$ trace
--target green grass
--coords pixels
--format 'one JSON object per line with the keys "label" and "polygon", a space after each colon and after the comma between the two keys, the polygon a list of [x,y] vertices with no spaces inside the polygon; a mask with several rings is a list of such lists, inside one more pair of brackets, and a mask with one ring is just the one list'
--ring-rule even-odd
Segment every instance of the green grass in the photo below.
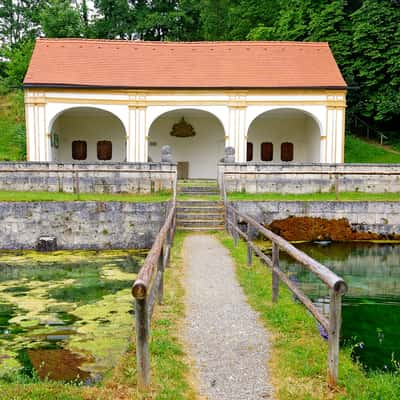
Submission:
{"label": "green grass", "polygon": [[24,160],[26,156],[25,131],[24,103],[22,91],[16,91],[4,96],[0,97],[0,160],[5,161],[13,161]]}
{"label": "green grass", "polygon": [[[336,197],[335,193],[316,193],[294,194],[268,193],[255,193],[255,194],[236,192],[228,193],[228,199],[232,201],[335,201]],[[355,192],[343,192],[339,194],[338,201],[400,201],[400,193],[377,193]]]}
{"label": "green grass", "polygon": [[78,195],[74,193],[52,192],[27,192],[5,191],[0,191],[0,201],[9,202],[31,202],[54,201],[68,202],[73,201],[96,201],[109,202],[113,201],[120,202],[160,202],[169,200],[171,198],[171,194],[167,192],[161,192],[146,194],[113,194],[91,193],[82,193]]}
{"label": "green grass", "polygon": [[362,140],[354,136],[347,134],[345,142],[345,163],[400,163],[400,153],[390,150],[390,148],[381,146],[377,144],[370,143]]}
{"label": "green grass", "polygon": [[327,343],[320,337],[315,321],[302,305],[292,302],[292,296],[286,288],[281,286],[278,303],[273,305],[271,301],[271,275],[269,271],[256,257],[251,268],[246,265],[247,256],[245,244],[240,240],[236,249],[231,238],[225,233],[221,233],[217,236],[229,250],[235,261],[238,280],[245,292],[252,307],[260,313],[261,319],[269,331],[272,344],[271,360],[269,368],[275,393],[274,399],[281,400],[297,399],[302,400],[323,400],[327,399],[344,400],[396,400],[400,398],[400,369],[398,374],[371,373],[367,375],[355,364],[350,360],[350,349],[341,350],[339,369],[339,388],[335,391],[330,390],[326,383],[327,355]]}

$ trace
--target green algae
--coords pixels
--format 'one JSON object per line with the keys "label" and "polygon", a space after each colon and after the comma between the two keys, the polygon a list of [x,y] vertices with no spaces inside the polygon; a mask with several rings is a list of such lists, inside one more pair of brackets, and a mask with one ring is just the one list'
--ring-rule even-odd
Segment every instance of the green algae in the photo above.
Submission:
{"label": "green algae", "polygon": [[[0,251],[0,381],[13,373],[25,376],[32,376],[32,371],[41,378],[69,380],[80,379],[86,382],[95,381],[115,365],[128,346],[132,328],[132,300],[130,288],[146,254],[142,251],[129,250],[107,251],[60,251],[52,253],[38,253],[30,251],[11,252],[7,251]],[[61,371],[58,363],[52,363],[53,359],[63,360]],[[77,377],[71,377],[70,371],[76,371]]]}

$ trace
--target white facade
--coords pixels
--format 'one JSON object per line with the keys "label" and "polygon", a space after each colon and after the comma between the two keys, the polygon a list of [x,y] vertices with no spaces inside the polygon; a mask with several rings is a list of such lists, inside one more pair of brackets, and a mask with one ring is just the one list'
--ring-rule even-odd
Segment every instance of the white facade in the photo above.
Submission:
{"label": "white facade", "polygon": [[[237,162],[246,162],[247,141],[253,143],[254,162],[259,160],[259,146],[264,142],[271,142],[274,146],[274,162],[280,162],[279,148],[281,143],[288,141],[294,144],[294,162],[308,162],[341,163],[344,157],[345,90],[294,89],[273,90],[221,91],[215,90],[150,90],[146,91],[70,89],[31,89],[25,90],[28,161],[72,161],[71,145],[73,140],[86,140],[88,148],[87,161],[96,161],[95,143],[100,140],[113,140],[113,161],[146,162],[150,159],[159,161],[161,145],[171,144],[174,160],[189,163],[189,178],[216,178],[216,163],[222,158],[225,146],[235,147],[235,158]],[[177,138],[170,135],[171,127],[183,117],[194,128],[196,135],[190,138]]]}

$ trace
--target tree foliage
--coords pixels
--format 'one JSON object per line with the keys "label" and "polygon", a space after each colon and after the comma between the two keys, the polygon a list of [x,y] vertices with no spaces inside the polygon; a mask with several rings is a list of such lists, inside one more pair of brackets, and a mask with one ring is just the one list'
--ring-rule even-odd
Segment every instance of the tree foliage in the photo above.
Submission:
{"label": "tree foliage", "polygon": [[78,9],[72,7],[69,0],[50,0],[41,12],[40,15],[40,19],[43,32],[46,37],[61,37],[59,38],[68,37],[79,37],[83,32],[83,26]]}
{"label": "tree foliage", "polygon": [[400,0],[152,0],[1,0],[0,5],[0,40],[2,47],[0,54],[0,79],[12,86],[21,84],[33,44],[32,40],[39,35],[50,37],[81,37],[132,40],[182,40],[189,41],[212,40],[274,40],[325,41],[329,43],[344,76],[350,88],[348,96],[348,115],[356,114],[383,129],[393,130],[400,122]]}

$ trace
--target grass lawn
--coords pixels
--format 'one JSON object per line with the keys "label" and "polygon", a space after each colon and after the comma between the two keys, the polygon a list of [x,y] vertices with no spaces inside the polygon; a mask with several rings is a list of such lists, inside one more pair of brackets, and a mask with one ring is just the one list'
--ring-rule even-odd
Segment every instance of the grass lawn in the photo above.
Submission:
{"label": "grass lawn", "polygon": [[252,268],[247,267],[247,248],[244,242],[240,240],[236,249],[231,238],[225,233],[218,233],[218,237],[230,252],[236,263],[238,280],[253,308],[259,312],[262,321],[269,331],[272,344],[269,368],[275,392],[273,397],[279,400],[345,400],[396,400],[400,398],[400,368],[397,374],[385,373],[371,373],[367,375],[356,364],[351,361],[349,349],[341,350],[339,368],[339,388],[335,391],[331,391],[326,384],[327,354],[327,342],[320,337],[315,320],[302,305],[293,302],[291,292],[281,285],[278,303],[273,305],[271,301],[271,273],[255,256]]}
{"label": "grass lawn", "polygon": [[[335,201],[336,197],[335,193],[317,193],[295,194],[265,193],[253,194],[236,192],[228,193],[228,199],[232,201]],[[339,201],[400,201],[400,193],[377,193],[355,192],[344,192],[339,194]]]}
{"label": "grass lawn", "polygon": [[370,143],[360,139],[354,136],[347,134],[345,142],[345,163],[400,163],[400,152],[394,150],[390,150],[387,146],[383,147],[378,144]]}
{"label": "grass lawn", "polygon": [[189,366],[190,364],[184,352],[181,338],[179,334],[184,318],[184,288],[182,282],[183,271],[182,250],[182,243],[185,235],[178,232],[175,237],[171,255],[171,266],[165,270],[165,282],[164,305],[155,307],[152,323],[152,332],[150,349],[151,369],[151,387],[148,392],[140,394],[137,390],[137,382],[135,344],[134,339],[127,352],[110,374],[96,387],[84,387],[76,385],[57,383],[46,381],[40,382],[34,379],[24,378],[16,374],[15,379],[8,382],[0,380],[0,400],[112,400],[196,400],[195,392],[191,384]]}
{"label": "grass lawn", "polygon": [[109,202],[113,201],[120,202],[160,202],[169,200],[173,196],[168,192],[161,192],[146,194],[112,194],[90,193],[82,193],[78,195],[74,193],[50,192],[26,192],[4,191],[0,191],[0,201],[9,202],[31,202],[54,201],[68,202],[71,201],[96,201]]}
{"label": "grass lawn", "polygon": [[24,160],[26,152],[25,135],[25,125],[24,108],[23,91],[17,91],[4,96],[0,96],[0,160],[5,161],[13,161]]}

